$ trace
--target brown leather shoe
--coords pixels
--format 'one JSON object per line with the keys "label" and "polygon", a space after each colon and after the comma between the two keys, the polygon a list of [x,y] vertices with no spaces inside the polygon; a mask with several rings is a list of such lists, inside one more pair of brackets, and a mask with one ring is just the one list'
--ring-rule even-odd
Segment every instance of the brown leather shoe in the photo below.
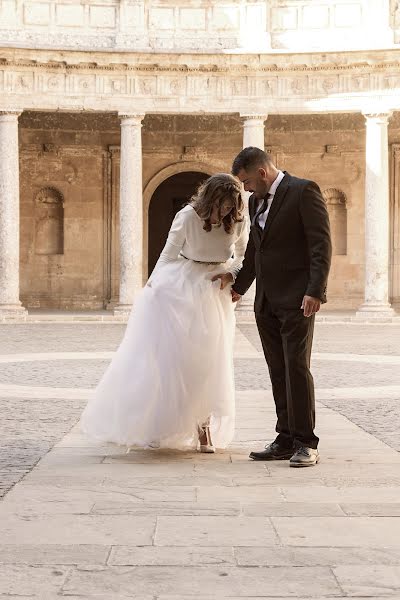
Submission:
{"label": "brown leather shoe", "polygon": [[272,444],[267,445],[263,451],[257,452],[251,452],[249,457],[254,460],[261,460],[267,461],[276,460],[289,460],[293,455],[293,448],[286,448],[281,446],[275,442],[270,443]]}

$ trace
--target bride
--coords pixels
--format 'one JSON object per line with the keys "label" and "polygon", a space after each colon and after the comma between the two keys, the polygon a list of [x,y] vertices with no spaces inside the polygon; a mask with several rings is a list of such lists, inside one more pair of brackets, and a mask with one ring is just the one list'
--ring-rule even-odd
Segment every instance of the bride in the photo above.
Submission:
{"label": "bride", "polygon": [[187,205],[178,212],[172,224],[165,247],[146,285],[136,298],[122,342],[83,412],[81,423],[83,431],[94,438],[132,447],[184,449],[195,449],[200,441],[200,452],[211,452],[227,446],[233,438],[235,412],[234,397],[233,348],[235,319],[229,281],[233,281],[241,266],[248,238],[248,229],[243,214],[244,210],[240,182],[230,174],[221,173],[212,176],[203,183]]}

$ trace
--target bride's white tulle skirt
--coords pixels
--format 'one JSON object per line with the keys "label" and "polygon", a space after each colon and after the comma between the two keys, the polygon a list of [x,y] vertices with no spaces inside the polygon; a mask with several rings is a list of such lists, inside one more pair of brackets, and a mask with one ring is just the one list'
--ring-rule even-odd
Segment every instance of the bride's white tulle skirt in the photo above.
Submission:
{"label": "bride's white tulle skirt", "polygon": [[158,268],[150,280],[136,298],[122,342],[84,410],[81,421],[82,430],[92,437],[126,446],[195,449],[198,441],[197,425],[210,419],[212,441],[217,448],[224,448],[231,442],[234,431],[235,404],[234,397],[233,347],[235,323],[234,306],[231,299],[230,286],[221,291],[219,280],[212,282],[211,277],[226,270],[230,262],[220,265],[207,265],[180,258]]}

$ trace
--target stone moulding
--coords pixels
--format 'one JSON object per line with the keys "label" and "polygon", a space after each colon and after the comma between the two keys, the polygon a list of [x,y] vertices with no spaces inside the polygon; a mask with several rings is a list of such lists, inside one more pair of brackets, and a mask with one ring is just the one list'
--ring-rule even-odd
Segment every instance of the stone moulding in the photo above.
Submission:
{"label": "stone moulding", "polygon": [[300,60],[298,55],[286,56],[282,54],[271,57],[226,56],[224,61],[220,56],[204,55],[182,56],[160,55],[149,60],[148,56],[75,53],[52,54],[52,61],[46,61],[48,55],[40,50],[33,61],[31,51],[4,52],[0,64],[0,110],[23,105],[25,109],[117,111],[122,112],[186,112],[190,113],[213,112],[249,112],[256,113],[340,111],[344,112],[363,111],[368,106],[379,106],[379,111],[400,110],[400,68],[396,53],[385,51],[351,56],[347,53],[328,55],[319,54],[302,56]]}

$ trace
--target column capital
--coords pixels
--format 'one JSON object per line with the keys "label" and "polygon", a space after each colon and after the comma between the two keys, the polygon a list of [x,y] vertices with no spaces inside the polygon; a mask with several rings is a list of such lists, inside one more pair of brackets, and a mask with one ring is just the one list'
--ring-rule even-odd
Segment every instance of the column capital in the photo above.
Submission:
{"label": "column capital", "polygon": [[21,114],[24,111],[21,109],[0,109],[0,117],[9,116],[18,118]]}
{"label": "column capital", "polygon": [[268,114],[258,114],[250,113],[248,114],[244,113],[240,113],[240,116],[243,121],[266,121],[268,117]]}
{"label": "column capital", "polygon": [[362,111],[362,115],[363,115],[367,122],[370,121],[374,121],[382,123],[387,123],[390,117],[392,116],[393,112],[392,110],[383,110],[379,111],[375,110],[367,110],[367,109]]}
{"label": "column capital", "polygon": [[145,114],[141,113],[133,113],[119,112],[118,115],[121,121],[121,125],[132,125],[141,126],[143,120],[145,116]]}

